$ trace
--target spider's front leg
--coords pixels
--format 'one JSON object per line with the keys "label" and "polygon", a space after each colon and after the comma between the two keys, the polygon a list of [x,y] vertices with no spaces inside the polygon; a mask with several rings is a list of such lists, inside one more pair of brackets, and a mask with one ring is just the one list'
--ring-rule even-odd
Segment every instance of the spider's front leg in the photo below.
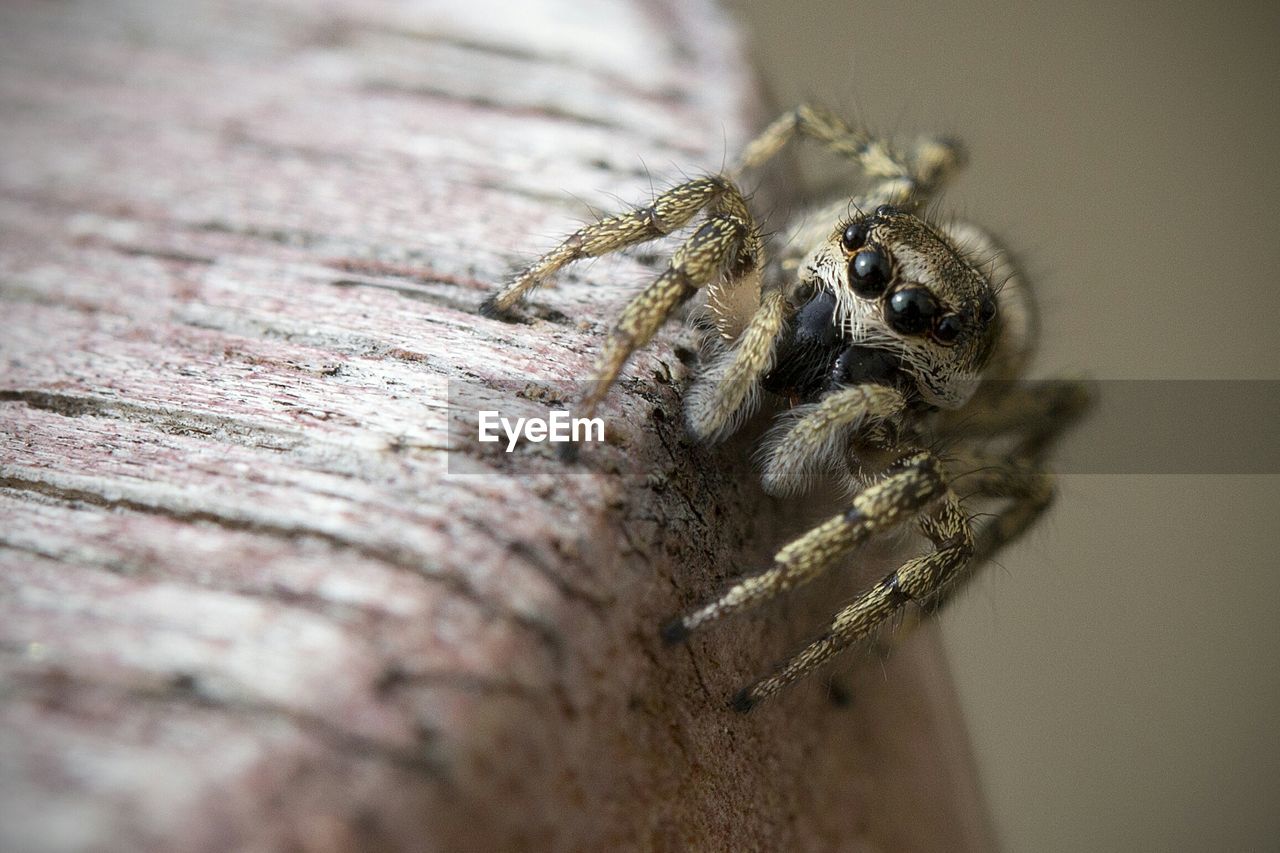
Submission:
{"label": "spider's front leg", "polygon": [[919,528],[935,545],[935,551],[909,561],[885,577],[838,613],[827,631],[789,659],[772,673],[738,692],[731,703],[735,710],[745,712],[794,681],[808,673],[842,650],[874,637],[878,629],[912,603],[925,607],[945,592],[951,582],[963,572],[973,557],[974,538],[970,520],[953,496],[948,495],[936,511],[919,519]]}
{"label": "spider's front leg", "polygon": [[830,519],[782,548],[775,557],[773,566],[764,572],[740,581],[714,601],[667,624],[661,632],[667,643],[681,642],[692,631],[720,618],[758,605],[816,578],[839,558],[874,535],[888,531],[912,519],[921,511],[945,496],[947,492],[939,462],[930,452],[921,451],[903,458],[878,481],[867,487],[854,497],[848,510]]}
{"label": "spider's front leg", "polygon": [[581,259],[597,257],[666,236],[686,225],[704,208],[713,207],[724,213],[745,213],[746,206],[736,186],[725,177],[711,176],[688,181],[663,192],[648,206],[605,218],[574,233],[523,270],[501,291],[481,303],[481,312],[488,316],[504,316],[534,289],[567,265]]}
{"label": "spider's front leg", "polygon": [[[990,457],[972,453],[951,466],[960,472],[952,480],[955,490],[962,492],[967,500],[972,498],[1008,501],[975,534],[973,559],[953,577],[947,587],[931,600],[921,613],[935,612],[948,604],[981,567],[999,551],[1031,528],[1052,503],[1054,495],[1054,476],[1033,462]],[[908,631],[912,626],[908,624],[903,626]]]}
{"label": "spider's front leg", "polygon": [[795,407],[780,427],[774,428],[766,439],[762,483],[769,494],[782,496],[804,492],[823,467],[847,466],[845,455],[853,435],[860,434],[874,444],[883,445],[888,437],[886,433],[897,428],[906,409],[906,398],[899,389],[877,384],[859,384],[830,392],[817,403]]}
{"label": "spider's front leg", "polygon": [[[501,316],[541,282],[566,265],[581,258],[598,256],[661,237],[689,223],[701,211],[706,210],[706,218],[673,254],[666,270],[626,306],[605,342],[593,372],[590,390],[581,404],[581,416],[590,417],[617,378],[629,357],[652,338],[673,311],[701,288],[723,281],[729,289],[740,281],[759,276],[764,262],[763,240],[739,188],[727,178],[714,176],[687,182],[661,194],[651,206],[610,217],[576,232],[517,276],[504,290],[487,300],[480,308],[489,316]],[[774,308],[760,313],[767,322],[758,335],[770,339],[781,319],[781,303],[775,295],[764,302]],[[564,444],[564,455],[573,457],[576,445]]]}
{"label": "spider's front leg", "polygon": [[583,416],[590,417],[615,381],[629,357],[649,341],[674,310],[702,288],[727,276],[732,281],[757,272],[763,260],[763,245],[756,226],[741,197],[735,190],[732,196],[719,202],[704,223],[691,234],[672,256],[667,269],[627,305],[604,343],[593,373],[593,383],[582,404]]}

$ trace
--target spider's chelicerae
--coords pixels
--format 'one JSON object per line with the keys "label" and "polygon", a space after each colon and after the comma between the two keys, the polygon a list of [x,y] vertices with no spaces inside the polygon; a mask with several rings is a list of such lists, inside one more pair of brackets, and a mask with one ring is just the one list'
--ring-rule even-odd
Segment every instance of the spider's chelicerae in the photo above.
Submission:
{"label": "spider's chelicerae", "polygon": [[[674,186],[648,205],[584,227],[526,269],[481,307],[487,314],[502,315],[556,271],[574,261],[664,237],[704,217],[673,254],[665,271],[628,304],[604,343],[584,410],[591,415],[633,352],[647,343],[677,307],[705,288],[706,359],[687,397],[687,426],[697,438],[712,442],[734,432],[767,394],[789,403],[762,446],[764,488],[775,495],[802,492],[821,474],[833,475],[850,492],[847,509],[781,548],[765,572],[740,580],[716,599],[666,624],[662,637],[673,644],[720,618],[759,605],[814,578],[868,539],[911,523],[933,546],[884,577],[837,613],[826,631],[770,674],[739,691],[731,704],[746,711],[848,646],[874,639],[882,626],[909,623],[941,606],[993,553],[1031,526],[1050,501],[1053,482],[1041,463],[1051,442],[1085,405],[1083,390],[1074,383],[1019,384],[1035,337],[1028,285],[993,239],[972,225],[924,219],[923,207],[960,165],[960,152],[953,142],[926,138],[903,150],[852,127],[825,110],[803,105],[781,116],[747,147],[736,168]],[[859,165],[866,181],[862,194],[805,212],[781,239],[779,257],[771,261],[738,182],[743,171],[761,166],[798,133]],[[970,509],[987,503],[992,511],[976,515]]]}

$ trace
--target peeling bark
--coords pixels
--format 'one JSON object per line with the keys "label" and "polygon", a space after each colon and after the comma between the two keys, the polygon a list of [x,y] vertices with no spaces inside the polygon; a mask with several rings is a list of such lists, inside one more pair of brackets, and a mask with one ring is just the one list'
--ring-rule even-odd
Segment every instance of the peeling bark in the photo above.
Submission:
{"label": "peeling bark", "polygon": [[818,517],[819,508],[782,505],[761,496],[744,441],[716,450],[691,445],[680,424],[683,331],[673,326],[635,360],[605,407],[612,441],[589,449],[572,476],[551,453],[448,455],[448,383],[510,407],[509,379],[526,376],[541,387],[585,374],[611,317],[655,265],[645,257],[597,262],[537,295],[527,325],[488,321],[473,309],[514,268],[584,216],[576,197],[609,208],[687,170],[714,170],[764,117],[733,27],[709,2],[479,3],[190,2],[14,3],[0,8],[0,365],[0,848],[17,850],[966,849],[990,844],[963,732],[932,630],[926,630],[884,669],[841,663],[853,701],[839,708],[817,678],[744,718],[724,708],[731,691],[822,625],[839,601],[878,570],[874,562],[675,650],[660,648],[655,626],[736,576],[763,567],[777,544]]}

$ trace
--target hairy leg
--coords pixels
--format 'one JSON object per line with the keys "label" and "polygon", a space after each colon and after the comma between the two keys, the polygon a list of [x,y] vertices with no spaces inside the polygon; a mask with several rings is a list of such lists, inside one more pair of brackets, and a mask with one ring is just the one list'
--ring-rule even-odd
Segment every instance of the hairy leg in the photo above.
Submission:
{"label": "hairy leg", "polygon": [[499,316],[507,312],[531,291],[568,264],[584,258],[596,257],[668,235],[689,223],[704,208],[712,207],[720,212],[746,214],[746,204],[737,188],[726,178],[713,176],[697,179],[678,185],[659,195],[651,205],[606,218],[579,230],[521,272],[502,291],[486,300],[480,310],[488,316]]}
{"label": "hairy leg", "polygon": [[1003,499],[1008,501],[989,520],[978,526],[974,535],[972,556],[932,598],[921,603],[921,607],[908,613],[882,645],[881,656],[889,655],[922,620],[940,611],[962,591],[998,551],[1030,529],[1052,503],[1054,492],[1053,475],[1036,466],[993,457],[971,454],[948,463],[949,470],[959,472],[951,479],[952,487],[962,495],[961,502],[976,498]]}
{"label": "hairy leg", "polygon": [[732,700],[732,708],[745,712],[818,666],[840,651],[873,637],[881,627],[910,604],[927,602],[937,597],[969,562],[975,546],[968,518],[955,500],[949,497],[936,512],[921,519],[920,529],[935,544],[935,551],[909,561],[862,594],[836,615],[829,629],[777,668],[773,673],[743,689]]}
{"label": "hairy leg", "polygon": [[953,480],[954,488],[968,496],[1008,500],[1007,504],[997,511],[992,519],[979,527],[975,542],[974,559],[966,571],[946,593],[933,602],[931,610],[938,610],[947,603],[973,575],[1001,549],[1027,531],[1051,505],[1054,495],[1054,476],[1037,465],[973,455],[964,463],[963,469],[971,473],[957,475]]}
{"label": "hairy leg", "polygon": [[963,164],[964,156],[955,141],[928,138],[920,140],[907,152],[899,151],[866,131],[853,127],[825,108],[809,104],[801,104],[778,117],[754,140],[747,146],[731,174],[735,176],[748,169],[759,167],[779,152],[787,143],[798,135],[817,141],[833,154],[854,161],[867,177],[879,180],[864,200],[867,207],[888,203],[903,206],[924,203]]}
{"label": "hairy leg", "polygon": [[667,269],[651,284],[628,304],[604,344],[593,374],[593,384],[583,403],[584,416],[590,417],[634,351],[647,343],[675,309],[698,290],[725,275],[737,277],[755,270],[760,262],[760,241],[754,224],[744,210],[739,213],[720,213],[713,215],[690,236],[673,255]]}
{"label": "hairy leg", "polygon": [[690,389],[685,405],[688,427],[696,438],[712,441],[718,440],[733,432],[754,409],[758,395],[758,382],[774,365],[775,343],[787,319],[789,308],[781,288],[773,287],[763,291],[759,306],[746,327],[729,349],[718,356],[703,370]]}
{"label": "hairy leg", "polygon": [[894,528],[915,517],[920,511],[946,493],[940,466],[931,453],[923,451],[904,458],[881,479],[854,497],[847,511],[830,519],[782,548],[775,557],[773,566],[764,572],[740,581],[715,600],[685,616],[675,619],[663,628],[662,635],[668,643],[680,642],[692,631],[720,618],[766,602],[817,577],[837,559],[872,536]]}
{"label": "hairy leg", "polygon": [[1003,437],[1011,437],[1015,440],[1006,455],[1015,459],[1036,459],[1072,425],[1089,407],[1092,399],[1088,389],[1082,382],[1059,380],[1018,384],[997,380],[983,385],[965,409],[950,416],[940,427],[948,438],[997,440]]}
{"label": "hairy leg", "polygon": [[842,463],[853,432],[868,434],[897,421],[905,410],[906,402],[902,392],[887,385],[865,384],[841,389],[828,394],[817,403],[797,408],[792,416],[774,429],[766,439],[764,450],[766,461],[762,477],[765,490],[770,494],[784,495],[802,492],[823,465]]}

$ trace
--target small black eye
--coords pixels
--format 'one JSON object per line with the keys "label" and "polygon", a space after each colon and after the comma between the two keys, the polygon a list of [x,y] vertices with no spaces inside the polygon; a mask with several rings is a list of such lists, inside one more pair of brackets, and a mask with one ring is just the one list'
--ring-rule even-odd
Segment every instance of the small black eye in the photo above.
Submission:
{"label": "small black eye", "polygon": [[981,323],[985,325],[990,323],[994,318],[997,312],[997,306],[995,300],[988,296],[984,296],[979,307],[978,317]]}
{"label": "small black eye", "polygon": [[894,293],[890,299],[886,311],[886,319],[891,328],[902,334],[917,335],[930,328],[933,318],[938,313],[938,304],[929,292],[920,288],[907,288]]}
{"label": "small black eye", "polygon": [[938,318],[933,329],[933,335],[938,342],[945,345],[953,344],[958,338],[962,330],[962,325],[959,317],[954,314],[947,314]]}
{"label": "small black eye", "polygon": [[865,248],[854,256],[849,265],[849,276],[851,285],[856,295],[865,298],[872,298],[881,295],[889,283],[892,273],[891,265],[887,256],[881,250],[874,248]]}
{"label": "small black eye", "polygon": [[866,229],[864,225],[860,223],[850,223],[843,232],[842,243],[844,250],[851,253],[857,251],[865,243],[866,235]]}
{"label": "small black eye", "polygon": [[877,207],[874,214],[878,217],[888,217],[900,213],[900,210],[895,206],[888,204],[882,204]]}

